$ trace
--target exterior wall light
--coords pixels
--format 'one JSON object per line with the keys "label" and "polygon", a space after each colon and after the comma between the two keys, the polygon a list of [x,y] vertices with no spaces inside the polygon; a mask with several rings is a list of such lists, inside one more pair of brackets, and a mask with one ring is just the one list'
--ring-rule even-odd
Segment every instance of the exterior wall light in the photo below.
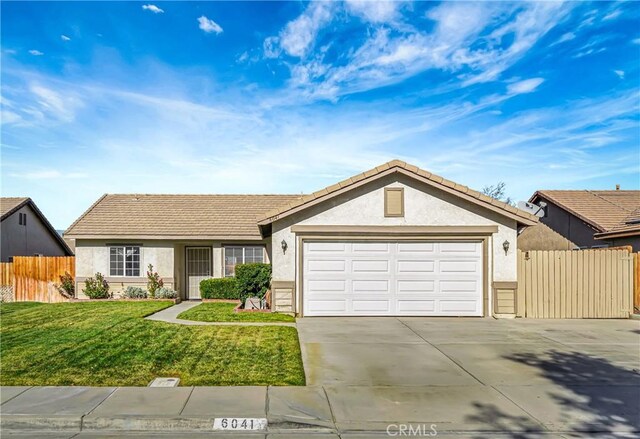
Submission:
{"label": "exterior wall light", "polygon": [[285,252],[286,254],[286,251],[288,247],[288,246],[287,242],[283,239],[281,242],[281,247],[284,255]]}
{"label": "exterior wall light", "polygon": [[505,252],[505,255],[507,255],[509,250],[510,244],[511,243],[507,240],[506,239],[503,243],[503,248]]}

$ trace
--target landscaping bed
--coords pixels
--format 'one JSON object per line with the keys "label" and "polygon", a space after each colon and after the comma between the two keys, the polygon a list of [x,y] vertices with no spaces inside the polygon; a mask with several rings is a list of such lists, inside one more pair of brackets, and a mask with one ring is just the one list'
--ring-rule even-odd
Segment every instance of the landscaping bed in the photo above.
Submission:
{"label": "landscaping bed", "polygon": [[256,312],[248,311],[239,312],[234,309],[238,306],[238,302],[227,302],[218,301],[214,302],[205,302],[178,315],[178,319],[208,322],[295,322],[295,317],[285,314],[270,312]]}
{"label": "landscaping bed", "polygon": [[49,304],[27,303],[9,303],[0,305],[0,334],[2,341],[0,348],[0,385],[145,386],[156,377],[179,377],[183,386],[250,385],[304,385],[305,381],[296,328],[290,327],[264,326],[184,326],[146,320],[142,318],[173,305],[170,301],[101,301]]}

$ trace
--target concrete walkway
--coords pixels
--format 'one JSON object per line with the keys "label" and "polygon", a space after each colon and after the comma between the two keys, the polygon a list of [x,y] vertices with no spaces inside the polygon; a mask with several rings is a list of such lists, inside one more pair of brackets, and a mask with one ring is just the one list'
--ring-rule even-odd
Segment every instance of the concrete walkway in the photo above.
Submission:
{"label": "concrete walkway", "polygon": [[280,322],[206,322],[186,320],[177,318],[179,314],[197,306],[203,302],[197,301],[184,301],[146,317],[147,320],[159,321],[176,324],[198,326],[290,326],[295,327],[296,323]]}
{"label": "concrete walkway", "polygon": [[268,424],[265,430],[250,432],[243,437],[272,437],[293,438],[309,434],[313,437],[350,438],[386,435],[387,430],[397,433],[400,424],[433,429],[440,435],[460,438],[517,437],[521,439],[545,437],[594,437],[598,433],[626,434],[634,438],[640,430],[640,411],[637,386],[583,386],[581,390],[548,385],[524,386],[478,386],[454,385],[450,386],[382,387],[350,386],[264,387],[179,387],[175,388],[95,387],[3,387],[0,423],[3,437],[20,434],[29,437],[47,437],[44,433],[56,433],[59,437],[90,436],[109,437],[146,433],[149,437],[164,434],[186,436],[198,433],[230,437],[229,432],[213,431],[215,418],[267,418]]}

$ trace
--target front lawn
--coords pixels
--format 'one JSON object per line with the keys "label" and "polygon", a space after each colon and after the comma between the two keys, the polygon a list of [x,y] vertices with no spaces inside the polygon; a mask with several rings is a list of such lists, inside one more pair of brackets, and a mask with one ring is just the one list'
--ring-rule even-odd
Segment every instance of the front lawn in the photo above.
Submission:
{"label": "front lawn", "polygon": [[201,304],[178,315],[178,319],[208,322],[295,322],[295,317],[286,314],[267,312],[234,312],[234,308],[238,305],[233,303],[215,302],[210,302]]}
{"label": "front lawn", "polygon": [[304,385],[305,381],[296,328],[291,327],[187,326],[144,320],[143,317],[170,306],[170,302],[90,302],[84,303],[35,304],[11,303],[0,305],[0,385],[78,385],[101,386],[145,386],[155,377],[180,377],[182,385]]}

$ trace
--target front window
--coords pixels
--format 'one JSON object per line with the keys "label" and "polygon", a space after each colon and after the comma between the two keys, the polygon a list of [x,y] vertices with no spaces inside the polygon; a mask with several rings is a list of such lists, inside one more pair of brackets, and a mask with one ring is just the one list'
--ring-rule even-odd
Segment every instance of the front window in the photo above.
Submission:
{"label": "front window", "polygon": [[113,276],[140,277],[140,247],[136,246],[115,246],[110,248],[110,275]]}
{"label": "front window", "polygon": [[232,247],[224,247],[225,257],[225,277],[231,277],[235,275],[235,267],[237,264],[250,263],[260,263],[264,262],[264,248],[259,246],[241,247],[232,246]]}

